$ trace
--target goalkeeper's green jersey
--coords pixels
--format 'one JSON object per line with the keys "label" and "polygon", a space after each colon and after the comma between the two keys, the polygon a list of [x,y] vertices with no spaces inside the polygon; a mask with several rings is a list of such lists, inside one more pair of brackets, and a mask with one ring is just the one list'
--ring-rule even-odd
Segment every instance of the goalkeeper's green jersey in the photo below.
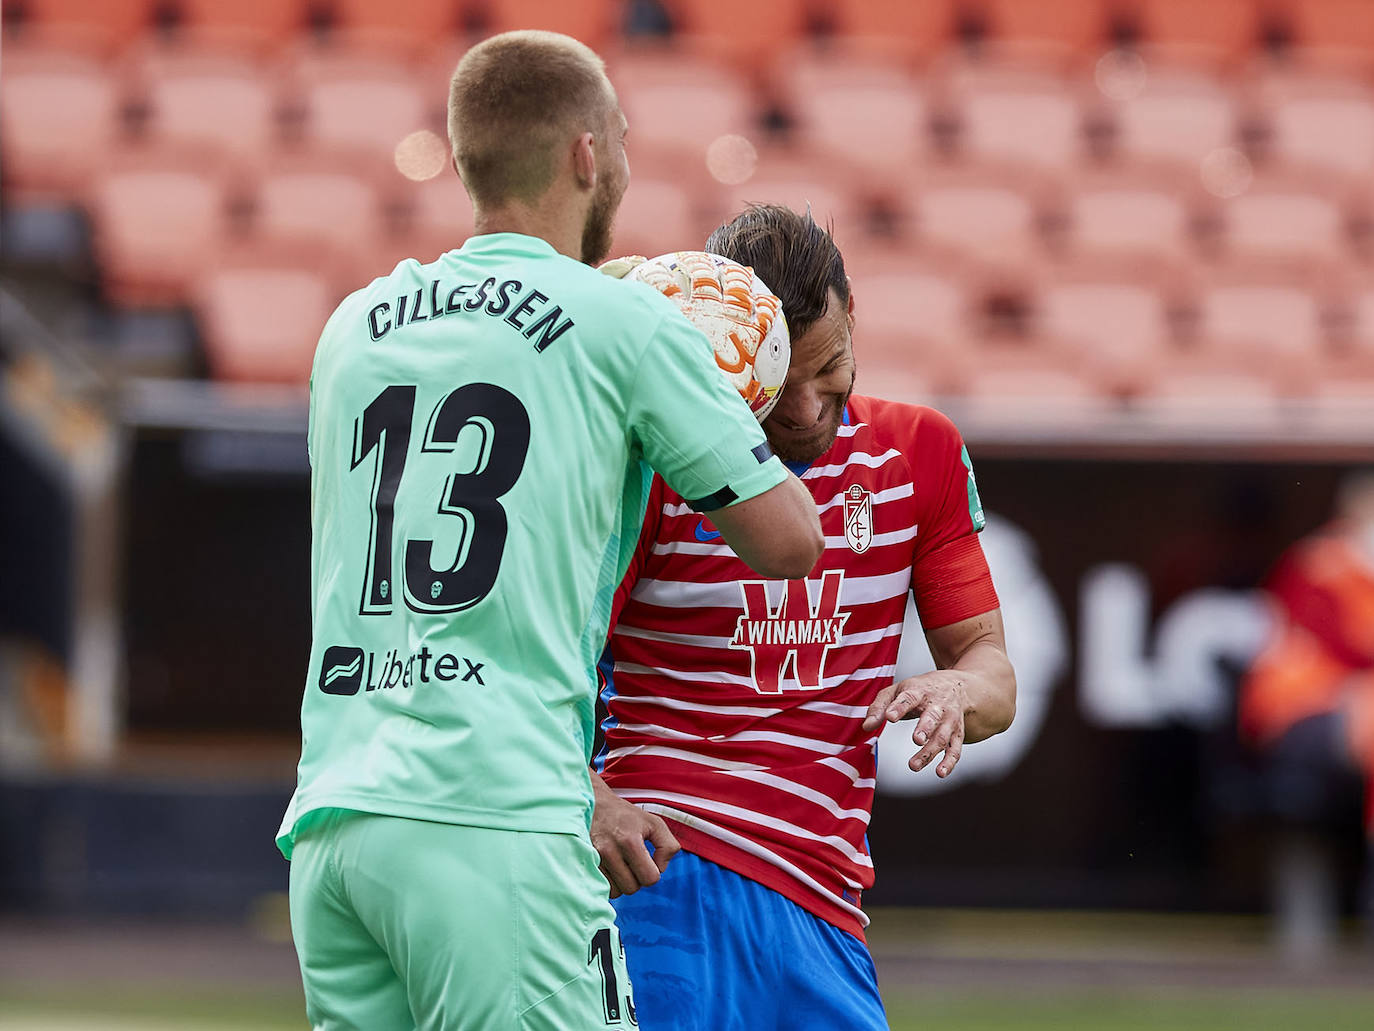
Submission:
{"label": "goalkeeper's green jersey", "polygon": [[313,366],[308,443],[312,466],[312,647],[302,709],[303,746],[297,785],[277,840],[289,859],[295,829],[314,811],[337,808],[513,830],[586,833],[592,804],[588,771],[597,683],[595,665],[605,642],[611,600],[637,540],[652,467],[691,504],[704,510],[756,496],[786,478],[751,412],[715,365],[710,346],[673,303],[649,286],[612,279],[526,235],[479,235],[430,264],[409,261],[345,299],[324,327]]}

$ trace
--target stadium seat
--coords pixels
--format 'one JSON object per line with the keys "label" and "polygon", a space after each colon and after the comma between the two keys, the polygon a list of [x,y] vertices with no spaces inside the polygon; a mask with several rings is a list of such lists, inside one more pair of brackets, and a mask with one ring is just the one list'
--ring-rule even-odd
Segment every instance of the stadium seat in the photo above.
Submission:
{"label": "stadium seat", "polygon": [[267,52],[288,47],[306,27],[309,5],[308,0],[175,0],[180,19],[178,32],[181,39],[196,45]]}
{"label": "stadium seat", "polygon": [[717,223],[736,214],[749,203],[768,203],[785,205],[797,211],[811,210],[816,221],[823,225],[832,219],[841,233],[853,237],[864,230],[863,198],[857,189],[858,185],[845,178],[844,171],[828,165],[776,155],[765,152],[752,176],[742,183],[721,185],[707,200],[716,202],[708,207],[708,215]]}
{"label": "stadium seat", "polygon": [[1109,29],[1108,6],[1100,0],[1046,0],[1029,4],[1022,0],[974,0],[966,7],[979,17],[988,40],[1003,49],[1039,51],[1047,56],[1072,56],[1099,52],[1106,48]]}
{"label": "stadium seat", "polygon": [[615,223],[615,236],[611,256],[638,254],[648,257],[678,249],[698,249],[703,246],[707,234],[712,226],[705,226],[698,215],[695,200],[687,189],[673,179],[657,179],[634,176],[622,202]]}
{"label": "stadium seat", "polygon": [[[446,41],[461,37],[465,15],[470,5],[460,0],[398,0],[394,3],[383,0],[330,0],[326,10],[332,15],[327,42],[332,47],[342,47],[376,56],[384,54],[409,59],[421,57]],[[485,3],[483,9],[495,6]]]}
{"label": "stadium seat", "polygon": [[312,269],[288,264],[268,264],[258,267],[229,267],[212,271],[198,282],[195,294],[195,308],[212,376],[223,381],[296,383],[304,385],[308,380],[316,342],[334,304],[338,299],[328,279]]}
{"label": "stadium seat", "polygon": [[1345,96],[1292,96],[1275,100],[1269,108],[1266,120],[1269,131],[1269,154],[1272,159],[1286,165],[1356,177],[1374,176],[1374,97],[1362,88]]}
{"label": "stadium seat", "polygon": [[906,59],[928,57],[953,41],[955,34],[956,0],[924,0],[918,3],[911,0],[833,0],[827,7],[833,30],[845,46],[856,51]]}
{"label": "stadium seat", "polygon": [[1287,284],[1281,278],[1278,282],[1222,284],[1210,287],[1201,294],[1199,305],[1199,344],[1216,356],[1233,355],[1238,363],[1281,359],[1286,356],[1301,361],[1315,360],[1323,348],[1322,312],[1318,298],[1308,290]]}
{"label": "stadium seat", "polygon": [[7,48],[4,57],[4,80],[0,95],[0,116],[3,120],[5,188],[12,198],[26,196],[38,199],[72,198],[122,136],[120,93],[110,72],[100,63],[71,55],[30,50],[15,55]]}
{"label": "stadium seat", "polygon": [[1136,96],[1107,101],[1105,110],[1112,126],[1113,152],[1121,161],[1172,162],[1196,170],[1206,156],[1219,148],[1235,146],[1238,142],[1236,107],[1233,97],[1220,82],[1208,75],[1176,69],[1152,68],[1142,91]]}
{"label": "stadium seat", "polygon": [[315,68],[299,89],[304,115],[304,142],[312,148],[343,153],[353,152],[389,159],[400,141],[410,133],[429,126],[433,104],[410,75],[382,64],[363,63],[353,66],[347,64],[327,70]]}
{"label": "stadium seat", "polygon": [[155,156],[143,163],[143,167],[103,174],[91,190],[90,208],[96,256],[108,299],[125,307],[168,307],[183,302],[190,287],[192,275],[219,249],[225,236],[227,191],[223,178]]}
{"label": "stadium seat", "polygon": [[1326,52],[1328,59],[1347,54],[1359,61],[1368,62],[1369,54],[1374,52],[1374,23],[1367,0],[1281,0],[1276,5],[1297,47]]}
{"label": "stadium seat", "polygon": [[160,146],[201,146],[222,158],[248,168],[260,166],[278,143],[277,101],[273,82],[265,76],[263,66],[251,61],[198,54],[186,62],[157,62],[143,91],[148,115],[145,131],[149,141]]}
{"label": "stadium seat", "polygon": [[931,404],[937,397],[948,392],[937,371],[923,367],[920,355],[904,356],[894,359],[881,355],[873,358],[869,350],[870,341],[865,340],[864,358],[857,367],[855,387],[858,393],[878,395],[885,399],[910,404]]}
{"label": "stadium seat", "polygon": [[1205,4],[1193,0],[1127,0],[1120,8],[1123,17],[1130,21],[1147,50],[1168,52],[1180,57],[1230,61],[1238,61],[1248,56],[1259,43],[1261,23],[1259,4],[1254,0],[1206,0]]}
{"label": "stadium seat", "polygon": [[406,236],[407,250],[420,261],[429,261],[448,250],[460,247],[473,232],[473,213],[470,200],[460,181],[450,168],[426,181],[399,184],[396,197],[409,208],[409,226]]}
{"label": "stadium seat", "polygon": [[968,294],[960,282],[921,268],[894,269],[887,272],[851,273],[855,306],[855,335],[861,339],[897,342],[903,350],[917,347],[942,351],[958,346],[968,339],[972,330]]}
{"label": "stadium seat", "polygon": [[1230,433],[1241,427],[1252,426],[1271,432],[1278,415],[1278,393],[1272,380],[1263,374],[1239,369],[1232,371],[1194,371],[1186,369],[1165,369],[1135,403],[1139,412],[1167,424],[1218,428]]}
{"label": "stadium seat", "polygon": [[[154,0],[26,0],[18,6],[23,15],[22,38],[90,45],[108,51],[115,51],[127,45],[152,27],[157,4]],[[7,49],[11,41],[8,34],[5,42]]]}
{"label": "stadium seat", "polygon": [[1061,170],[1075,165],[1084,155],[1083,117],[1079,97],[1071,85],[1059,77],[1032,69],[987,67],[964,64],[942,78],[937,87],[943,99],[943,108],[955,127],[956,151],[967,160],[1021,164],[1043,170]]}
{"label": "stadium seat", "polygon": [[882,183],[906,182],[927,151],[928,117],[924,93],[917,80],[903,66],[847,53],[802,51],[784,62],[780,81],[788,105],[795,118],[798,141],[821,161],[836,161],[863,170]]}
{"label": "stadium seat", "polygon": [[1020,401],[1030,401],[1043,412],[1060,403],[1101,398],[1102,391],[1091,379],[1072,369],[1050,366],[1009,368],[1004,365],[980,363],[969,375],[965,391],[969,398],[998,405]]}
{"label": "stadium seat", "polygon": [[974,176],[955,178],[942,175],[940,182],[924,177],[909,194],[906,205],[912,220],[912,234],[918,246],[936,253],[955,252],[977,260],[1023,264],[1043,258],[1043,248],[1038,232],[1038,213],[1034,199],[1026,192],[995,182],[979,181]]}
{"label": "stadium seat", "polygon": [[1126,281],[1084,280],[1051,283],[1036,296],[1037,329],[1040,336],[1062,344],[1086,360],[1108,364],[1153,361],[1165,352],[1172,341],[1166,299],[1156,290],[1148,286]]}
{"label": "stadium seat", "polygon": [[373,182],[341,169],[303,167],[281,170],[267,174],[258,182],[254,194],[253,228],[256,235],[266,241],[319,247],[322,258],[334,260],[365,260],[384,236],[381,203]]}
{"label": "stadium seat", "polygon": [[582,41],[600,52],[616,33],[616,20],[623,5],[613,0],[580,0],[570,3],[550,3],[546,0],[484,0],[483,9],[486,17],[485,30],[492,33],[524,28],[538,28],[564,33]]}
{"label": "stadium seat", "polygon": [[622,53],[610,64],[609,73],[617,87],[628,122],[631,160],[641,147],[661,153],[677,153],[679,161],[702,168],[709,143],[728,133],[757,137],[753,94],[746,79],[713,61],[684,57],[673,59],[672,52],[650,52]]}
{"label": "stadium seat", "polygon": [[780,55],[793,44],[805,37],[808,28],[809,0],[753,0],[723,8],[719,0],[664,0],[664,5],[673,19],[679,43],[701,53],[722,58],[747,73],[765,71],[771,56]]}
{"label": "stadium seat", "polygon": [[1328,354],[1336,365],[1341,365],[1364,376],[1374,376],[1374,282],[1367,278],[1344,299],[1340,312],[1340,325]]}
{"label": "stadium seat", "polygon": [[1350,256],[1344,234],[1343,216],[1340,208],[1321,194],[1278,186],[1270,188],[1257,187],[1222,204],[1222,248],[1227,260],[1236,263],[1284,264],[1306,269],[1311,275],[1319,266],[1333,272]]}
{"label": "stadium seat", "polygon": [[1083,264],[1099,261],[1122,265],[1134,262],[1149,266],[1178,267],[1192,259],[1189,206],[1182,198],[1157,182],[1123,176],[1080,182],[1072,190],[1064,206],[1063,247],[1070,260]]}

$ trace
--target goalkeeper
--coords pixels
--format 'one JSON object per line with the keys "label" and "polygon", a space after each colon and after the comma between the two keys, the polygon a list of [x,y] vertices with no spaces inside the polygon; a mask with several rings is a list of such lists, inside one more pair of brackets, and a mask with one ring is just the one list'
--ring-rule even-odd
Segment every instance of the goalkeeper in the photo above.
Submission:
{"label": "goalkeeper", "polygon": [[702,334],[656,292],[603,277],[587,264],[604,257],[612,218],[628,181],[623,114],[597,55],[567,36],[522,31],[490,38],[465,54],[452,79],[448,116],[456,166],[473,201],[477,235],[428,264],[408,260],[344,300],[322,331],[313,367],[308,441],[312,467],[312,650],[302,709],[303,746],[297,784],[277,840],[291,864],[290,911],[310,1021],[320,1029],[542,1029],[546,1031],[633,1026],[634,1008],[613,916],[588,835],[596,660],[605,637],[611,599],[642,521],[650,465],[714,522],[764,576],[804,575],[821,551],[817,516],[805,490],[771,454],[748,408],[715,370]]}

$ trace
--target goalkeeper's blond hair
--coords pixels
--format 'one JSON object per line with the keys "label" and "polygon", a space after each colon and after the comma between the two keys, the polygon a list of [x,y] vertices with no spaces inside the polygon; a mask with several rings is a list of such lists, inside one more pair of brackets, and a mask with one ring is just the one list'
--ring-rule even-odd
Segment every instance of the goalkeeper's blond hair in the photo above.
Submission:
{"label": "goalkeeper's blond hair", "polygon": [[496,35],[474,46],[462,57],[451,78],[448,103],[448,127],[453,156],[459,173],[475,206],[492,209],[512,200],[533,201],[548,189],[554,178],[558,146],[589,130],[599,140],[608,130],[608,120],[618,104],[602,60],[593,50],[571,37],[547,31],[523,30]]}

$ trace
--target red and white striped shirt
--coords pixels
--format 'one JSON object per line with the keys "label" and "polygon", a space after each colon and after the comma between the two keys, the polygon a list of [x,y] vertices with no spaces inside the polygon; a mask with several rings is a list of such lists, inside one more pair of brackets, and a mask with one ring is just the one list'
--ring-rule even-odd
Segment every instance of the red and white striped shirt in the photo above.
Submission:
{"label": "red and white striped shirt", "polygon": [[868,704],[893,680],[907,594],[912,589],[924,627],[940,627],[995,609],[998,603],[976,535],[984,522],[971,467],[957,429],[946,417],[930,409],[852,395],[834,445],[799,475],[818,503],[826,550],[808,580],[762,581],[726,545],[710,522],[655,479],[640,543],[616,599],[610,644],[615,669],[603,695],[607,699],[606,742],[598,761],[606,781],[620,796],[668,819],[684,848],[778,891],[820,917],[861,938],[868,920],[860,908],[862,891],[874,883],[866,836],[874,796],[876,731],[861,730]]}

